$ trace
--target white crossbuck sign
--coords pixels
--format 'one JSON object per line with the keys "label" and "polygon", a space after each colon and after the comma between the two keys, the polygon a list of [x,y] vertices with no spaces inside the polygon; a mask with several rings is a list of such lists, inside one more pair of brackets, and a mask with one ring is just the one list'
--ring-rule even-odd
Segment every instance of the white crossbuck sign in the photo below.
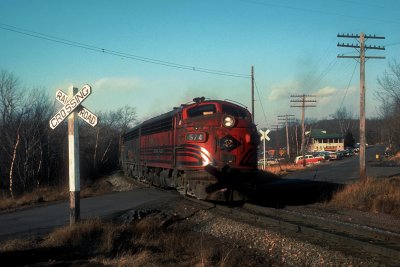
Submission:
{"label": "white crossbuck sign", "polygon": [[78,116],[93,127],[97,125],[98,119],[93,113],[86,108],[80,104],[91,94],[91,88],[89,85],[85,85],[82,89],[71,98],[69,99],[68,95],[63,92],[62,90],[58,89],[56,93],[56,100],[63,104],[63,107],[50,119],[49,123],[51,129],[55,129],[63,120],[76,109],[79,111]]}
{"label": "white crossbuck sign", "polygon": [[266,139],[268,141],[270,141],[270,136],[269,138],[268,134],[270,131],[268,128],[266,131],[262,131],[261,128],[259,131],[261,135],[260,138],[261,142],[262,141]]}

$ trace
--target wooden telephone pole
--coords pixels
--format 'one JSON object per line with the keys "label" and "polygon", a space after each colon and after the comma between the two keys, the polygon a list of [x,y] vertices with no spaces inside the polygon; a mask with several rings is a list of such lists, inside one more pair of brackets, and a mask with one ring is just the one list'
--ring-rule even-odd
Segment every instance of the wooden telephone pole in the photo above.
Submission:
{"label": "wooden telephone pole", "polygon": [[381,37],[374,35],[366,35],[362,32],[360,35],[348,34],[338,34],[337,37],[344,38],[353,38],[358,39],[359,44],[350,44],[338,43],[337,46],[339,47],[354,48],[359,51],[359,56],[350,56],[338,55],[337,58],[350,58],[354,59],[359,60],[360,64],[360,124],[359,122],[360,130],[360,153],[359,151],[360,159],[360,179],[365,181],[366,177],[366,169],[365,148],[366,144],[365,133],[365,63],[366,59],[383,59],[386,57],[378,56],[365,56],[365,51],[368,49],[381,50],[385,50],[385,48],[380,46],[369,46],[364,44],[367,39],[385,39],[385,37]]}
{"label": "wooden telephone pole", "polygon": [[271,131],[275,131],[275,141],[276,151],[275,156],[279,157],[279,150],[280,152],[279,145],[279,131],[280,127],[279,127],[280,125],[278,124],[274,124],[276,125],[271,125]]}
{"label": "wooden telephone pole", "polygon": [[[316,107],[316,105],[308,104],[308,105],[305,103],[314,103],[316,102],[315,97],[317,96],[313,95],[307,95],[304,94],[300,95],[291,95],[291,97],[296,98],[298,99],[293,99],[289,102],[300,103],[302,104],[298,105],[291,105],[291,107],[298,107],[302,108],[302,113],[301,117],[302,123],[302,131],[301,148],[303,160],[303,166],[307,165],[306,164],[305,157],[305,110],[306,107]],[[315,98],[313,99],[306,99],[308,98]]]}
{"label": "wooden telephone pole", "polygon": [[288,125],[290,117],[294,117],[294,115],[290,115],[286,114],[284,115],[278,115],[278,121],[285,123],[286,129],[286,139],[287,145],[286,150],[288,159],[290,159],[290,145],[289,138]]}

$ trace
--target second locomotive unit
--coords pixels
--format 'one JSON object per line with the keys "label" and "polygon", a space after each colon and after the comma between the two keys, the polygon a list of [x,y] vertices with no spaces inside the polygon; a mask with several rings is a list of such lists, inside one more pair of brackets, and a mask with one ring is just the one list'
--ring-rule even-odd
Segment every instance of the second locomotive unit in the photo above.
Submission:
{"label": "second locomotive unit", "polygon": [[121,165],[126,175],[135,177],[160,187],[175,188],[182,193],[201,199],[212,200],[237,200],[243,198],[242,189],[251,185],[257,172],[257,149],[259,142],[259,137],[250,113],[247,109],[230,101],[214,100],[206,100],[202,97],[193,99],[192,103],[182,105],[169,112],[147,120],[132,129],[121,137]]}

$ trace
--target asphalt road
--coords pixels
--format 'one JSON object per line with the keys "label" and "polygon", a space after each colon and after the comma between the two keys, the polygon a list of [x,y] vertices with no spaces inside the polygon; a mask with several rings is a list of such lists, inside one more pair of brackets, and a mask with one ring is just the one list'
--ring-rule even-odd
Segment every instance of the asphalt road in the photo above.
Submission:
{"label": "asphalt road", "polygon": [[[326,182],[338,183],[342,184],[351,183],[359,179],[359,156],[352,156],[341,160],[325,162],[318,164],[312,166],[303,171],[291,173],[285,176],[284,179],[293,179],[308,180]],[[366,166],[367,176],[376,178],[387,177],[398,175],[400,175],[400,167],[380,167],[376,166],[379,162],[376,158],[376,154],[380,154],[381,158],[384,153],[385,147],[378,145],[376,146],[371,146],[366,149]]]}
{"label": "asphalt road", "polygon": [[[63,203],[51,204],[9,212],[0,213],[0,242],[8,239],[48,233],[55,228],[61,226],[69,224],[69,201]],[[154,188],[141,188],[136,190],[115,193],[89,198],[81,199],[81,218],[84,219],[94,217],[107,217],[113,214],[136,208],[152,202],[164,202],[178,197],[180,195]]]}

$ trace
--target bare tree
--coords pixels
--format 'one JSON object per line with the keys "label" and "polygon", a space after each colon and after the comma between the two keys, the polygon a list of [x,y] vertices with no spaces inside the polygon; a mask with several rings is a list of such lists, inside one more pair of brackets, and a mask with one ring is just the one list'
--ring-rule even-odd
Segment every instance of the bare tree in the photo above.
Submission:
{"label": "bare tree", "polygon": [[354,121],[352,112],[347,110],[347,108],[343,106],[343,107],[337,109],[335,112],[332,116],[332,117],[338,121],[340,129],[340,131],[343,136],[348,132],[351,127],[352,122]]}
{"label": "bare tree", "polygon": [[86,161],[85,166],[91,166],[90,170],[85,170],[93,176],[96,176],[104,172],[117,168],[118,166],[120,138],[121,134],[126,131],[130,126],[131,128],[136,120],[136,115],[135,108],[127,106],[125,106],[114,111],[104,112],[97,112],[99,119],[98,125],[94,128],[83,124],[81,130],[80,136],[81,140],[80,141],[83,151],[82,158]]}
{"label": "bare tree", "polygon": [[22,93],[19,87],[19,83],[17,78],[12,74],[5,71],[0,71],[0,112],[2,121],[1,122],[2,125],[6,125],[12,122],[13,117],[18,110],[21,106],[21,99]]}
{"label": "bare tree", "polygon": [[[19,132],[19,128],[21,120],[21,116],[19,115],[21,107],[21,103],[20,98],[22,94],[19,87],[18,79],[12,74],[5,71],[0,71],[0,113],[1,119],[0,124],[2,136],[0,140],[1,154],[1,170],[0,175],[4,176],[8,173],[9,192],[13,197],[13,181],[14,165],[20,140]],[[1,179],[3,184],[7,183]],[[17,133],[14,132],[17,128]]]}
{"label": "bare tree", "polygon": [[400,63],[394,60],[389,63],[389,68],[384,72],[382,76],[378,77],[379,90],[376,93],[377,99],[381,101],[380,111],[380,115],[383,120],[383,135],[386,140],[385,140],[389,146],[394,146],[395,150],[400,150],[400,80]]}

